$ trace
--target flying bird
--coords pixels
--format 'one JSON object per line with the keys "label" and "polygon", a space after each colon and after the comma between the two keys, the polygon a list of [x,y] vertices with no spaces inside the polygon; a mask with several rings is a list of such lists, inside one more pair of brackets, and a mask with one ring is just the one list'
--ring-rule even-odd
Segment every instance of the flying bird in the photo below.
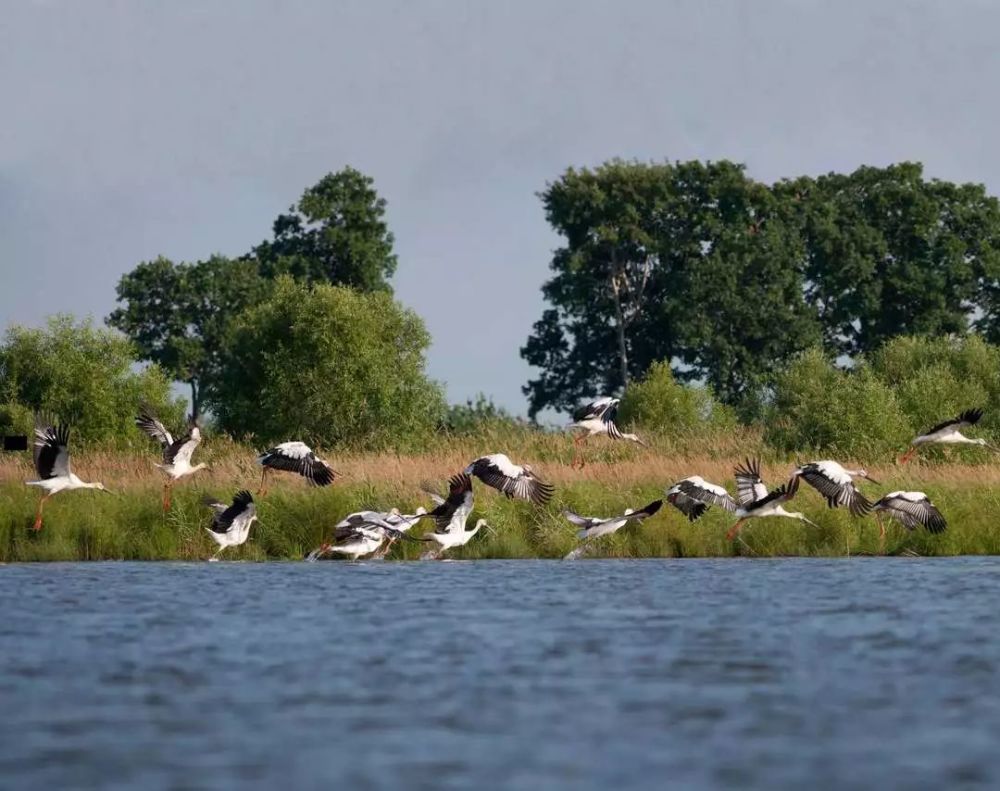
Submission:
{"label": "flying bird", "polygon": [[545,505],[553,495],[554,487],[540,480],[529,465],[515,465],[505,454],[499,453],[477,458],[465,468],[464,474],[477,476],[483,483],[496,489],[508,497],[529,500],[538,505]]}
{"label": "flying bird", "polygon": [[39,502],[32,529],[37,531],[42,528],[43,509],[47,499],[62,491],[76,489],[93,489],[108,492],[102,483],[96,482],[92,483],[84,482],[71,471],[68,445],[70,429],[66,424],[50,425],[40,417],[36,417],[35,437],[33,449],[34,464],[39,480],[25,481],[26,485],[39,487],[46,492]]}
{"label": "flying bird", "polygon": [[[663,500],[656,500],[639,509],[626,509],[622,516],[606,517],[586,517],[568,509],[563,511],[564,517],[580,528],[577,533],[577,538],[584,542],[588,542],[601,536],[612,534],[630,522],[640,522],[657,513],[662,506]],[[577,557],[582,546],[577,548],[566,557]]]}
{"label": "flying bird", "polygon": [[248,539],[251,526],[257,519],[256,508],[251,493],[246,490],[240,490],[235,495],[231,504],[227,505],[209,496],[204,499],[204,503],[215,512],[211,525],[206,529],[220,548],[210,560],[216,560],[221,552],[228,547],[242,545]]}
{"label": "flying bird", "polygon": [[916,491],[895,491],[884,496],[873,504],[873,509],[880,528],[880,539],[884,540],[886,531],[880,516],[882,512],[900,522],[906,529],[913,531],[917,526],[923,525],[930,533],[942,533],[947,527],[945,518],[924,492]]}
{"label": "flying bird", "polygon": [[182,478],[207,467],[204,462],[191,466],[192,455],[202,440],[200,428],[194,416],[189,417],[187,431],[185,435],[175,440],[160,420],[148,408],[143,408],[135,420],[136,425],[145,433],[160,443],[162,448],[163,463],[155,465],[167,475],[163,491],[163,510],[168,511],[171,505],[171,494],[173,483]]}
{"label": "flying bird", "polygon": [[[437,557],[443,552],[455,547],[465,545],[481,528],[489,528],[486,520],[480,518],[472,529],[466,526],[473,508],[474,498],[471,477],[464,472],[452,477],[449,481],[449,494],[427,516],[434,519],[436,529],[431,533],[425,534],[422,540],[438,543],[438,551],[432,556]],[[432,491],[428,494],[437,494]],[[442,499],[438,494],[437,499]]]}
{"label": "flying bird", "polygon": [[705,480],[700,476],[694,475],[677,482],[665,491],[667,501],[679,510],[692,522],[697,521],[711,506],[716,505],[733,512],[736,507],[736,503],[728,492],[723,487]]}
{"label": "flying bird", "polygon": [[864,478],[876,484],[880,483],[872,478],[864,467],[854,470],[845,468],[836,461],[822,460],[801,465],[792,472],[793,477],[800,477],[826,498],[830,509],[845,505],[853,516],[863,516],[871,510],[873,504],[866,499],[853,481],[853,477]]}
{"label": "flying bird", "polygon": [[332,484],[339,475],[326,460],[320,459],[308,445],[299,441],[290,441],[276,445],[258,456],[257,463],[263,467],[259,495],[266,494],[266,478],[270,470],[294,472],[306,479],[310,484],[321,487]]}
{"label": "flying bird", "polygon": [[961,433],[961,429],[976,425],[983,416],[983,410],[978,408],[965,411],[955,418],[938,424],[912,440],[910,449],[898,459],[898,463],[906,463],[916,453],[920,446],[931,444],[973,444],[987,447],[991,450],[1000,452],[1000,448],[990,445],[984,438],[968,438]]}
{"label": "flying bird", "polygon": [[[584,442],[592,436],[605,435],[614,440],[628,440],[643,446],[648,445],[633,433],[625,433],[620,430],[615,422],[620,399],[611,397],[603,397],[580,407],[573,412],[573,421],[568,425],[569,430],[577,429],[581,430],[574,439],[574,447]],[[577,461],[575,457],[572,465],[577,466]],[[583,467],[582,460],[578,466]]]}

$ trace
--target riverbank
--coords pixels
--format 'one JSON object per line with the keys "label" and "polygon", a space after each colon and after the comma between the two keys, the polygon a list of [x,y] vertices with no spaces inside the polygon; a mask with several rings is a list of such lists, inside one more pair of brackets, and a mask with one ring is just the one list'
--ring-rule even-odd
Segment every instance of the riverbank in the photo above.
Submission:
{"label": "riverbank", "polygon": [[[205,530],[210,514],[200,501],[206,493],[226,500],[239,488],[257,489],[259,474],[251,451],[233,445],[206,456],[213,467],[175,486],[172,511],[164,515],[161,506],[161,479],[148,454],[84,453],[74,460],[74,470],[85,479],[101,480],[115,492],[79,491],[61,493],[47,503],[43,531],[30,531],[40,491],[22,484],[32,476],[25,457],[0,462],[0,561],[139,560],[193,560],[207,558],[216,548]],[[879,545],[877,526],[872,518],[854,519],[842,510],[830,511],[816,491],[804,485],[789,509],[804,512],[818,527],[785,518],[751,521],[735,543],[724,538],[733,518],[716,507],[694,525],[668,505],[644,524],[595,541],[587,555],[597,557],[840,556],[877,553],[931,555],[1000,554],[1000,525],[998,521],[1000,470],[997,466],[919,462],[905,466],[871,467],[871,473],[883,485],[861,484],[871,500],[896,488],[925,490],[945,515],[950,527],[941,535],[907,531],[891,522],[884,548]],[[560,558],[577,545],[574,528],[560,514],[567,507],[586,515],[609,516],[663,497],[664,489],[677,479],[696,473],[732,488],[733,455],[708,457],[676,456],[606,444],[589,454],[590,462],[580,471],[556,453],[539,453],[538,474],[556,485],[556,495],[545,509],[507,500],[486,486],[477,486],[474,519],[485,518],[493,528],[449,555],[456,558]],[[332,526],[348,512],[365,509],[433,507],[418,487],[423,480],[440,482],[463,467],[475,454],[468,448],[457,446],[432,455],[372,455],[342,458],[334,463],[344,474],[332,487],[314,490],[294,475],[274,475],[266,497],[258,498],[259,521],[245,546],[225,551],[224,557],[245,560],[298,560],[330,536]],[[765,479],[774,486],[786,479],[791,462],[772,459],[764,464]],[[400,541],[389,558],[416,559],[426,546]],[[413,533],[431,529],[425,521]]]}

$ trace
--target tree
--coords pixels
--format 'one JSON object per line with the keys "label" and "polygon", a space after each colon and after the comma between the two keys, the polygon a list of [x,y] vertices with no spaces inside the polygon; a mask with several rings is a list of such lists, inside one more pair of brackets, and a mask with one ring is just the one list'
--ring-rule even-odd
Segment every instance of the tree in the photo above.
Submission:
{"label": "tree", "polygon": [[107,320],[108,324],[124,332],[136,345],[144,359],[156,362],[176,380],[187,383],[191,389],[192,413],[200,414],[205,390],[210,388],[221,365],[220,353],[229,324],[234,317],[261,298],[267,285],[258,275],[256,262],[246,259],[236,260],[214,255],[208,261],[175,264],[164,257],[141,263],[131,272],[122,277],[117,287],[118,301],[125,304],[111,313]]}
{"label": "tree", "polygon": [[834,174],[777,184],[774,191],[797,196],[805,251],[806,298],[823,326],[825,345],[833,354],[851,356],[874,350],[896,335],[966,334],[978,311],[980,328],[999,337],[1000,293],[1000,204],[979,185],[924,180],[920,163],[902,163],[884,168],[862,167],[848,175]]}
{"label": "tree", "polygon": [[413,445],[434,430],[446,413],[441,388],[426,377],[424,354],[430,340],[422,321],[412,312],[399,306],[387,292],[360,293],[352,289],[319,284],[312,286],[281,276],[267,300],[240,316],[226,344],[219,380],[211,392],[210,403],[221,427],[237,436],[252,436],[260,444],[298,438],[317,445],[373,449]]}
{"label": "tree", "polygon": [[566,239],[566,246],[556,251],[551,267],[557,274],[542,287],[553,307],[546,310],[521,353],[527,361],[543,371],[525,387],[532,416],[545,407],[567,408],[585,397],[617,390],[657,360],[670,361],[679,380],[707,382],[725,403],[737,403],[777,366],[818,339],[820,331],[802,296],[801,244],[796,232],[796,215],[766,187],[747,178],[741,166],[726,162],[645,164],[613,162],[594,171],[569,171],[543,194],[548,219]]}
{"label": "tree", "polygon": [[393,252],[394,238],[384,219],[386,203],[376,192],[371,178],[348,166],[337,173],[328,174],[312,187],[306,190],[297,205],[290,206],[288,213],[280,215],[273,224],[274,240],[260,243],[252,253],[259,260],[261,275],[271,278],[285,273],[305,282],[346,285],[362,291],[390,291],[388,280],[396,270],[397,260]]}
{"label": "tree", "polygon": [[16,326],[8,329],[0,349],[0,426],[29,433],[33,412],[40,411],[73,423],[73,443],[92,441],[120,442],[141,437],[133,422],[136,409],[142,403],[149,403],[168,421],[180,420],[183,408],[169,398],[169,380],[155,364],[139,372],[134,369],[138,357],[132,343],[113,332],[94,328],[89,320],[77,323],[70,315],[50,317],[46,329],[30,329]]}

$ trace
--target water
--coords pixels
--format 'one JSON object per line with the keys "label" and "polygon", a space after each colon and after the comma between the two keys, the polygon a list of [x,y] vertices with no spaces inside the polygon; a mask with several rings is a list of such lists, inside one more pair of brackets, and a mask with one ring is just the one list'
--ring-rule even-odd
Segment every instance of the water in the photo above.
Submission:
{"label": "water", "polygon": [[780,788],[997,786],[1000,781],[1000,609],[997,605],[999,558],[957,559],[733,560],[316,564],[65,564],[0,567],[0,776],[7,788],[139,787],[148,788],[559,788],[720,787]]}

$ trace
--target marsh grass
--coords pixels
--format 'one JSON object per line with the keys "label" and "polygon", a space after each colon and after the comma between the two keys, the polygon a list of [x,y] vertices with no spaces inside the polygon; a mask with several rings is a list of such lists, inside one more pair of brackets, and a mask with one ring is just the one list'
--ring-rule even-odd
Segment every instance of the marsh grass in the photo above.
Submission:
{"label": "marsh grass", "polygon": [[[259,518],[245,546],[226,550],[221,557],[237,560],[300,559],[329,536],[333,524],[349,512],[365,508],[414,510],[418,505],[432,506],[418,488],[423,480],[443,482],[477,456],[503,449],[517,461],[533,463],[542,477],[557,485],[555,497],[545,509],[509,500],[479,485],[473,519],[485,517],[493,529],[479,533],[466,547],[448,553],[453,558],[561,558],[578,545],[574,528],[560,514],[565,507],[589,515],[608,516],[662,497],[665,486],[692,473],[733,488],[732,465],[743,456],[760,454],[769,484],[782,483],[795,461],[764,446],[758,431],[739,429],[708,436],[653,437],[651,449],[593,440],[581,451],[588,464],[581,470],[572,468],[573,446],[566,435],[529,432],[470,438],[437,437],[425,454],[359,454],[329,457],[344,477],[327,489],[312,489],[296,476],[278,473],[271,478],[267,497],[257,498]],[[210,514],[200,501],[206,493],[227,499],[239,488],[257,489],[260,474],[251,449],[215,437],[198,453],[211,467],[174,487],[172,511],[165,515],[160,507],[162,480],[149,450],[97,449],[74,454],[74,470],[85,479],[102,480],[115,494],[87,491],[61,493],[46,504],[44,530],[29,531],[40,492],[22,484],[32,473],[27,455],[0,457],[0,561],[119,560],[198,560],[208,558],[217,548],[205,530]],[[788,519],[751,520],[737,542],[724,539],[733,518],[715,508],[693,525],[668,505],[646,523],[594,541],[585,557],[841,556],[878,553],[931,555],[1000,554],[1000,468],[983,449],[930,450],[906,467],[860,459],[884,486],[862,485],[871,498],[895,489],[926,490],[950,521],[947,533],[936,536],[891,525],[885,547],[880,548],[874,519],[852,519],[844,510],[830,511],[816,492],[804,485],[791,505],[819,524],[818,528]],[[394,546],[390,558],[415,560],[427,546],[403,541]],[[431,529],[424,521],[412,533]]]}

